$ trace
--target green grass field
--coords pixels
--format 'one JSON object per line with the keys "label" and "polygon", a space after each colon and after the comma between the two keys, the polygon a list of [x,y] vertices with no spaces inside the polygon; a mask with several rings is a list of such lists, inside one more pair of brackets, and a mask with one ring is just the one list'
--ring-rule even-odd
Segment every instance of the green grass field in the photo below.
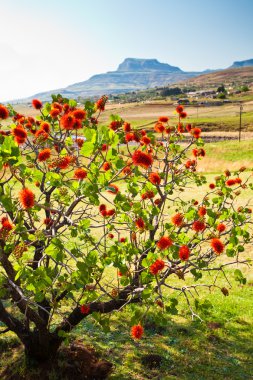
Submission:
{"label": "green grass field", "polygon": [[[130,338],[131,316],[131,306],[111,316],[111,331],[106,333],[89,317],[71,333],[70,340],[76,339],[90,346],[94,347],[100,357],[108,360],[114,364],[114,370],[108,379],[115,380],[144,380],[148,379],[165,380],[175,379],[186,380],[244,380],[253,379],[253,309],[252,305],[253,291],[253,276],[252,267],[245,266],[240,268],[247,279],[247,283],[242,285],[235,281],[234,274],[235,267],[226,270],[231,286],[227,282],[224,277],[219,276],[219,285],[229,288],[229,296],[225,297],[219,289],[207,290],[200,290],[198,294],[193,294],[199,301],[199,307],[197,311],[202,320],[196,319],[192,320],[190,312],[183,296],[179,296],[179,310],[178,315],[171,315],[165,314],[163,320],[158,322],[156,317],[162,310],[157,306],[144,323],[145,333],[142,340],[135,342]],[[235,171],[247,162],[247,171],[242,176],[247,176],[253,167],[253,141],[244,141],[240,143],[233,141],[206,144],[205,148],[208,155],[200,162],[200,171],[206,173],[208,183],[212,182],[215,176],[223,170],[232,167]],[[0,335],[0,373],[8,365],[12,366],[14,372],[21,374],[24,370],[24,358],[21,353],[21,348],[16,337],[11,333]],[[186,199],[201,197],[208,185],[201,188],[189,190],[186,195]],[[170,277],[174,284],[181,286],[193,283],[193,279],[180,280],[175,277]],[[241,198],[245,201],[253,198],[252,190],[246,189]],[[248,247],[243,257],[252,259],[253,255],[252,247]],[[209,283],[210,274],[206,273],[200,282]],[[57,374],[53,374],[49,380],[58,380]],[[194,305],[193,296],[191,300]]]}

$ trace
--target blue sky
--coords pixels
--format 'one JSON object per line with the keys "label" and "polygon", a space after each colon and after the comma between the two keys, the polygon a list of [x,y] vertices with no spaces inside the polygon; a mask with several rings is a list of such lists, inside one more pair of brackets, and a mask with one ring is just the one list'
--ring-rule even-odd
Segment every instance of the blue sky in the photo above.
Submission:
{"label": "blue sky", "polygon": [[253,0],[129,0],[125,1],[117,0],[0,0],[1,9],[0,28],[0,101],[31,95],[41,91],[63,87],[73,83],[88,79],[91,75],[115,70],[125,57],[152,58],[177,66],[187,71],[198,71],[210,68],[224,68],[230,66],[233,61],[253,58]]}

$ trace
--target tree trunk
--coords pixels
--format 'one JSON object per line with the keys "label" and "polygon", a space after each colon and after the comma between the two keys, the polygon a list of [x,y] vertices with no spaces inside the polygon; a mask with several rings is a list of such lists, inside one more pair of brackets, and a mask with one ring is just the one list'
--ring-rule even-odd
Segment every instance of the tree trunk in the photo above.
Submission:
{"label": "tree trunk", "polygon": [[25,355],[28,362],[44,362],[49,360],[54,359],[60,346],[62,342],[62,338],[58,337],[56,334],[48,333],[49,332],[34,331],[23,339],[22,340],[23,344],[25,348]]}

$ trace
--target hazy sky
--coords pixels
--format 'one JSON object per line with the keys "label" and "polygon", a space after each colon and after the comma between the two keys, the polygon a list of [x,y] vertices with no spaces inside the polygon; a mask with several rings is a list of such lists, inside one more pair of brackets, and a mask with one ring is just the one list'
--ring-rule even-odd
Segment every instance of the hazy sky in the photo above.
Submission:
{"label": "hazy sky", "polygon": [[92,0],[0,0],[0,101],[33,95],[38,92],[59,88],[88,79],[91,75],[114,70],[126,57],[145,58],[156,58],[160,61],[175,65],[187,71],[197,71],[209,68],[224,68],[230,66],[234,60],[241,60],[253,58],[253,0]]}

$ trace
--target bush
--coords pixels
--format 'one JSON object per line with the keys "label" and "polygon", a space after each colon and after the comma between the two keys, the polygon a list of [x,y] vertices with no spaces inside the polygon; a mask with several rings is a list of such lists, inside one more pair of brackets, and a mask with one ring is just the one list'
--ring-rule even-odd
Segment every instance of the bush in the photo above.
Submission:
{"label": "bush", "polygon": [[[176,109],[179,121],[176,126],[170,126],[167,116],[160,117],[154,127],[154,133],[136,129],[116,115],[112,115],[109,125],[98,124],[98,120],[105,107],[106,97],[102,97],[96,103],[86,102],[84,108],[78,108],[75,101],[61,98],[60,94],[44,106],[39,100],[33,99],[33,107],[39,111],[36,118],[20,115],[10,107],[0,106],[0,117],[4,119],[13,118],[8,127],[1,129],[0,140],[1,194],[0,203],[1,217],[0,240],[0,321],[22,341],[27,357],[41,361],[53,358],[66,335],[86,317],[99,324],[107,331],[110,325],[108,315],[131,304],[131,333],[134,339],[140,339],[144,332],[142,323],[150,309],[160,310],[156,318],[163,313],[177,314],[177,294],[182,293],[186,299],[192,314],[196,315],[189,298],[191,290],[201,286],[219,289],[225,296],[229,293],[217,283],[215,273],[220,270],[224,275],[224,268],[229,264],[219,261],[219,255],[228,256],[232,263],[247,262],[240,259],[240,254],[251,238],[247,229],[251,219],[251,210],[247,207],[236,208],[235,203],[240,192],[250,185],[240,177],[244,167],[232,175],[228,171],[215,179],[202,199],[186,200],[184,195],[190,185],[200,186],[206,182],[205,177],[196,172],[197,161],[205,156],[200,129],[181,123],[187,115],[181,104]],[[190,274],[197,282],[205,271],[210,272],[210,283],[178,287],[173,285],[171,275],[183,279]],[[235,275],[240,283],[246,281],[238,268]],[[189,134],[189,140],[182,145],[183,131]],[[133,307],[139,303],[142,309]]]}

